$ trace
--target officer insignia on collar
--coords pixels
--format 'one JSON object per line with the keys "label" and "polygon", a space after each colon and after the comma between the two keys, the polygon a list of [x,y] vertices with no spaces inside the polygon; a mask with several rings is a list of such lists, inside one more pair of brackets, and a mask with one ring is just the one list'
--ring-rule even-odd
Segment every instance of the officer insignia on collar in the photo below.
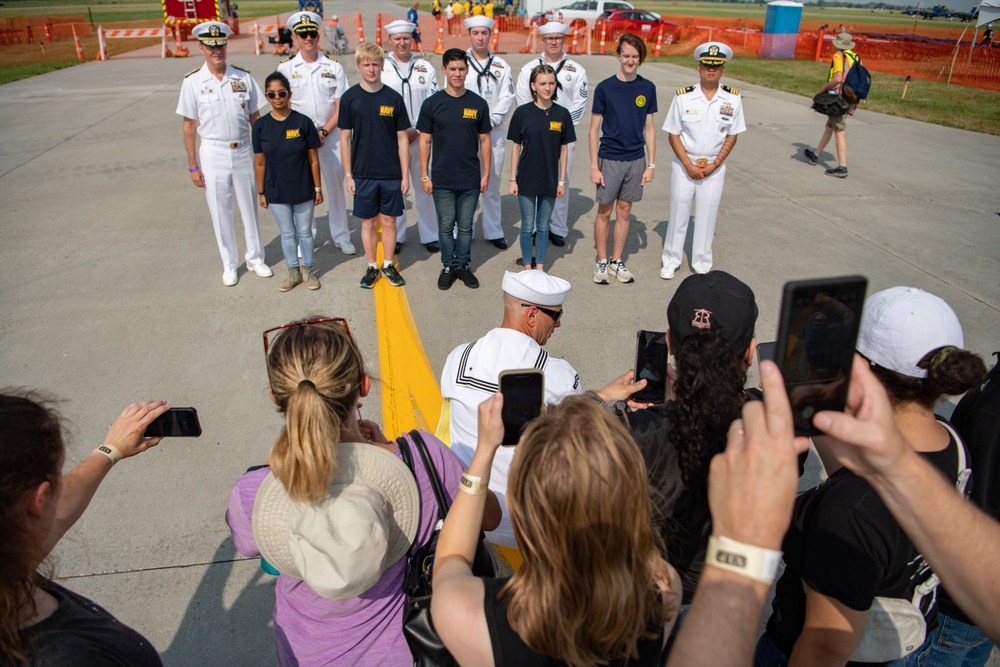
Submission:
{"label": "officer insignia on collar", "polygon": [[728,85],[722,85],[721,88],[725,91],[731,94],[735,95],[739,95],[739,89]]}
{"label": "officer insignia on collar", "polygon": [[689,93],[695,90],[695,87],[696,86],[692,85],[687,87],[677,89],[676,94],[678,95],[682,95],[688,93]]}
{"label": "officer insignia on collar", "polygon": [[186,78],[198,72],[201,68],[199,67],[187,73],[184,78]]}

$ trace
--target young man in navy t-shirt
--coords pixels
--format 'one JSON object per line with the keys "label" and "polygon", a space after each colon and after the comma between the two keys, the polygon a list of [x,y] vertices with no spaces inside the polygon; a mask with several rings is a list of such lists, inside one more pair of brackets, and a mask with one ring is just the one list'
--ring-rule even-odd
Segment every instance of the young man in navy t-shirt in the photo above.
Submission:
{"label": "young man in navy t-shirt", "polygon": [[381,73],[384,62],[384,51],[379,47],[366,42],[358,46],[356,60],[362,81],[351,88],[341,97],[338,125],[340,129],[345,181],[348,191],[355,197],[353,214],[363,219],[362,238],[368,265],[359,285],[363,288],[372,289],[380,274],[376,254],[378,242],[377,221],[381,214],[384,258],[381,273],[395,286],[405,285],[404,280],[393,263],[396,235],[396,218],[404,212],[404,196],[409,188],[409,143],[406,131],[410,126],[403,99],[398,93],[381,83]]}
{"label": "young man in navy t-shirt", "polygon": [[[631,205],[642,198],[642,186],[653,179],[655,164],[655,132],[653,116],[657,110],[655,85],[637,74],[637,70],[646,57],[646,46],[640,38],[626,32],[619,40],[617,50],[620,69],[617,74],[601,82],[594,92],[589,139],[591,181],[597,186],[596,195],[598,206],[594,233],[597,256],[594,283],[609,284],[609,273],[623,283],[634,283],[634,277],[621,260],[629,230]],[[611,213],[617,200],[617,209],[610,264],[607,252]]]}
{"label": "young man in navy t-shirt", "polygon": [[[445,88],[426,99],[421,107],[416,127],[420,134],[420,160],[422,188],[433,197],[438,220],[439,242],[443,267],[437,286],[443,290],[449,289],[457,278],[468,287],[477,288],[479,284],[470,267],[473,218],[480,194],[487,190],[491,164],[490,117],[489,106],[483,98],[464,87],[468,68],[466,51],[454,47],[442,55],[442,69],[446,82]],[[433,145],[433,166],[429,161]],[[456,240],[454,233],[456,223],[458,228]],[[428,173],[434,173],[433,182]]]}

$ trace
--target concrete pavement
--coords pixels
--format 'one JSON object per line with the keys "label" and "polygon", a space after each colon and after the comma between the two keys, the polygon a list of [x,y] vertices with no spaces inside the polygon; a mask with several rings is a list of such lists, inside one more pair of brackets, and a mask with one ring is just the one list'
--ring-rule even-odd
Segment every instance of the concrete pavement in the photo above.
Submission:
{"label": "concrete pavement", "polygon": [[[223,517],[232,483],[245,468],[263,462],[281,424],[267,396],[260,331],[316,311],[345,316],[377,378],[378,355],[372,294],[357,287],[365,262],[342,255],[330,242],[325,205],[319,208],[318,267],[323,289],[277,292],[283,266],[277,229],[268,211],[259,212],[269,263],[278,275],[266,280],[240,270],[240,284],[226,288],[204,197],[189,181],[176,102],[182,76],[202,61],[115,58],[4,85],[0,99],[0,261],[6,270],[0,285],[0,385],[37,387],[64,399],[61,408],[71,427],[67,465],[78,461],[96,445],[123,404],[155,397],[199,408],[205,432],[199,440],[165,440],[157,449],[123,463],[108,477],[87,513],[54,552],[55,572],[73,589],[91,597],[148,637],[171,665],[272,663],[273,579],[234,552]],[[871,291],[899,284],[919,286],[948,300],[963,321],[967,347],[987,357],[1000,346],[1000,232],[999,221],[1000,138],[861,111],[849,121],[850,178],[833,180],[801,160],[801,148],[818,140],[823,120],[802,97],[730,81],[743,89],[748,127],[731,156],[715,244],[716,268],[730,271],[754,287],[760,308],[757,339],[774,340],[781,285],[788,279],[854,273],[868,275]],[[549,248],[548,269],[574,283],[562,323],[546,350],[575,364],[586,387],[599,387],[631,366],[635,330],[665,328],[665,306],[688,266],[671,282],[657,277],[668,202],[670,150],[664,133],[658,132],[657,176],[635,208],[626,258],[636,284],[593,285],[593,187],[587,182],[589,113],[581,124],[571,187],[571,232],[565,248]],[[504,196],[504,227],[511,249],[501,252],[479,238],[473,245],[473,264],[483,288],[436,290],[440,261],[411,238],[399,258],[412,310],[432,367],[439,373],[448,351],[500,322],[500,280],[519,255],[517,202]],[[694,71],[650,62],[640,72],[657,84],[660,125],[676,88],[696,82]],[[249,68],[260,83],[279,59],[247,53],[245,38],[234,42],[230,62]],[[613,57],[581,57],[593,87],[617,69]],[[364,414],[379,418],[379,388],[377,383]],[[352,84],[358,80],[351,55],[342,59]],[[360,250],[359,222],[352,218],[353,240]],[[528,56],[505,56],[517,70]]]}

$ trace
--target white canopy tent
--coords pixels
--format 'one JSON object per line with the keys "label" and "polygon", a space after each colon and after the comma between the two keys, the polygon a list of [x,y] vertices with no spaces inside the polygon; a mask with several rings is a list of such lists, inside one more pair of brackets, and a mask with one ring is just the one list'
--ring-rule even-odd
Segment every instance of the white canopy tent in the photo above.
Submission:
{"label": "white canopy tent", "polygon": [[1000,19],[1000,0],[983,0],[979,5],[979,13],[977,21],[977,28],[983,25],[994,21]]}

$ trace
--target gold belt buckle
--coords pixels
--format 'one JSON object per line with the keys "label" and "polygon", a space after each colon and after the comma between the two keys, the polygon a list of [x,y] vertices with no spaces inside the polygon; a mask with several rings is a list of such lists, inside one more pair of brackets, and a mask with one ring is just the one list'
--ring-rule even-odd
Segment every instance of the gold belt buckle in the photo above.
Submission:
{"label": "gold belt buckle", "polygon": [[708,163],[708,159],[703,157],[701,158],[697,158],[695,162],[697,166],[698,165],[705,165]]}
{"label": "gold belt buckle", "polygon": [[230,142],[229,144],[229,148],[232,149],[236,149],[238,146],[238,142]]}

